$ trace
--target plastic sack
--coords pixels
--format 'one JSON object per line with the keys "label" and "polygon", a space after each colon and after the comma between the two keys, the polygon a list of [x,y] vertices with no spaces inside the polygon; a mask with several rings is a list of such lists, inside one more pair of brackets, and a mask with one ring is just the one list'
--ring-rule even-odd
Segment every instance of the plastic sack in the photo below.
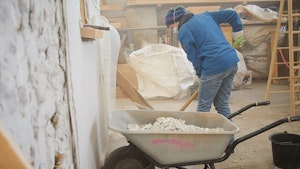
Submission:
{"label": "plastic sack", "polygon": [[[234,9],[240,16],[243,23],[243,24],[260,23],[269,23],[276,22],[278,17],[276,12],[266,8],[262,8],[256,5],[252,5],[248,4],[250,5],[244,5],[246,6],[240,5],[236,6]],[[248,45],[255,47],[259,46],[262,42],[264,42],[269,35],[271,30],[275,29],[276,26],[264,25],[260,26],[256,26],[244,27],[244,36]]]}
{"label": "plastic sack", "polygon": [[244,5],[239,5],[234,8],[239,15],[240,13],[241,19],[251,21],[257,21],[265,23],[276,22],[278,17],[278,13],[267,8],[262,8],[256,5],[253,5],[249,4],[249,5],[242,6]]}
{"label": "plastic sack", "polygon": [[238,56],[240,60],[238,63],[238,69],[233,81],[232,89],[234,90],[238,90],[239,89],[243,86],[245,85],[244,79],[247,72],[247,68],[242,54],[237,50],[236,51]]}
{"label": "plastic sack", "polygon": [[136,72],[137,79],[138,83],[138,91],[144,98],[148,99],[169,98],[173,98],[178,99],[186,97],[187,95],[188,88],[194,84],[195,78],[195,72],[191,62],[188,61],[186,54],[183,49],[163,44],[153,44],[144,47],[129,54],[128,63],[133,67]]}

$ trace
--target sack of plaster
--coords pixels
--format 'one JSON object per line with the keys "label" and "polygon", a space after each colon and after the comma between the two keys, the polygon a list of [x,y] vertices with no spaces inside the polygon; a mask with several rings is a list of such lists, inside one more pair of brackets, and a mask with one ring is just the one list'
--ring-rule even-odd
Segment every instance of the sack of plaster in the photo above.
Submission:
{"label": "sack of plaster", "polygon": [[259,24],[261,25],[251,26],[244,26],[244,35],[247,45],[252,45],[250,46],[256,47],[258,46],[267,39],[270,35],[271,31],[275,29],[276,25],[275,24],[271,25],[265,25],[262,23],[276,23],[276,22],[278,18],[278,13],[270,9],[266,8],[262,8],[256,5],[253,5],[249,4],[244,6],[242,5],[237,5],[234,9],[240,16],[243,24]]}
{"label": "sack of plaster", "polygon": [[238,5],[234,8],[241,17],[241,19],[242,19],[254,22],[255,21],[262,22],[260,23],[265,23],[276,22],[278,17],[278,13],[268,8],[262,8],[256,5],[249,4],[244,6],[242,5]]}
{"label": "sack of plaster", "polygon": [[138,83],[138,92],[146,99],[166,99],[168,98],[179,99],[183,98],[187,96],[189,87],[193,85],[195,81],[196,77],[194,69],[191,62],[188,61],[186,54],[183,49],[163,44],[151,44],[133,52],[129,54],[127,61],[135,70]]}

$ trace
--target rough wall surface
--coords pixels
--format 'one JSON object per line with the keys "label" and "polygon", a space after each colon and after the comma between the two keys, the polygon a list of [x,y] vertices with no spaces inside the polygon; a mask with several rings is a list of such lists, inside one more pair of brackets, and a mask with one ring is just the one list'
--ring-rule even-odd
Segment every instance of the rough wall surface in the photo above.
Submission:
{"label": "rough wall surface", "polygon": [[61,162],[60,166],[64,168],[74,168],[74,164],[72,156],[72,148],[70,119],[66,72],[66,43],[63,5],[63,1],[57,0],[53,1],[47,0],[0,0],[0,20],[1,18],[0,30],[0,123],[12,136],[19,145],[24,154],[33,166],[40,169],[55,168],[55,162]]}

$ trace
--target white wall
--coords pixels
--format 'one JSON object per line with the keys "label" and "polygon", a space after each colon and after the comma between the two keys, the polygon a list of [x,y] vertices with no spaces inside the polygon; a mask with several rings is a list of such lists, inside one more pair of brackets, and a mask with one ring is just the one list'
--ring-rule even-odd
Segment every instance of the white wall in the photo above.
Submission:
{"label": "white wall", "polygon": [[[80,41],[79,24],[80,19],[79,12],[73,9],[79,9],[78,3],[67,4],[67,15],[68,38],[71,64],[72,80],[73,85],[75,106],[77,117],[80,166],[82,168],[98,168],[102,166],[105,158],[106,148],[106,143],[108,138],[107,123],[106,119],[108,114],[114,107],[115,72],[118,53],[120,45],[120,38],[116,30],[111,27],[110,31],[103,31],[103,38],[97,40],[85,41]],[[89,24],[93,24],[105,26],[110,26],[101,15],[100,17],[97,9],[90,10],[95,6],[88,4],[87,3],[88,17]]]}

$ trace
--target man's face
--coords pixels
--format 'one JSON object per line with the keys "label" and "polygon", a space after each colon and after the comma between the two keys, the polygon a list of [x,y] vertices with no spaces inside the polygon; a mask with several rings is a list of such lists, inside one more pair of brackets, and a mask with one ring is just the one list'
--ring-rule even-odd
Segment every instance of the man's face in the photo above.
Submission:
{"label": "man's face", "polygon": [[169,28],[173,29],[178,27],[179,23],[180,22],[175,22],[175,23],[168,25],[168,29]]}

